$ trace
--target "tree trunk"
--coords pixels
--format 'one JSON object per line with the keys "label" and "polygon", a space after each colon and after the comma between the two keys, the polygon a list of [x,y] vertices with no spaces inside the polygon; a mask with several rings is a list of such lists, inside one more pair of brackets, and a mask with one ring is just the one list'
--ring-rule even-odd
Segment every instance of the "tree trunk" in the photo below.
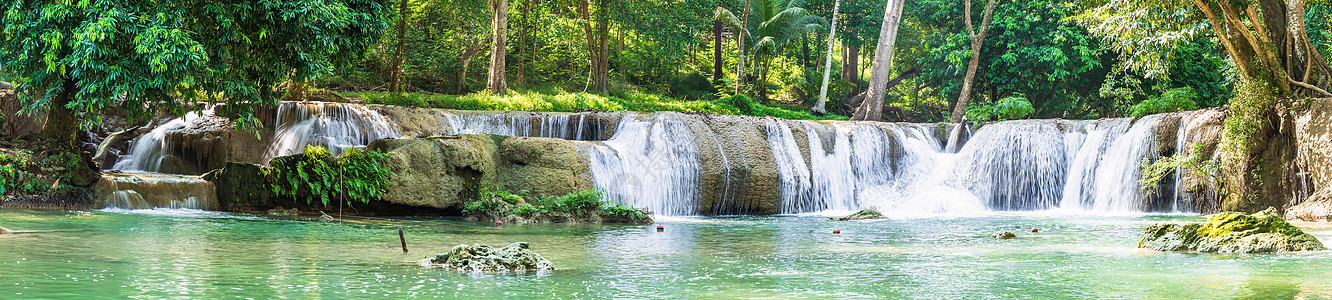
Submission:
{"label": "tree trunk", "polygon": [[735,94],[738,95],[742,93],[745,79],[744,80],[745,75],[744,71],[745,67],[745,42],[748,18],[751,12],[751,8],[752,0],[747,0],[745,6],[739,30],[737,30],[738,34],[738,48],[739,52],[738,59],[736,77],[736,87]]}
{"label": "tree trunk", "polygon": [[66,78],[63,84],[60,94],[51,100],[48,110],[46,123],[42,130],[37,136],[48,140],[50,145],[66,149],[76,149],[75,144],[80,123],[78,118],[73,110],[66,106],[74,100],[73,98],[78,91],[75,83],[72,79]]}
{"label": "tree trunk", "polygon": [[506,64],[505,60],[507,45],[506,41],[507,29],[507,24],[508,0],[491,0],[493,14],[492,18],[493,38],[489,73],[487,81],[487,87],[492,93],[499,94],[506,94],[508,86],[505,80],[506,72]]}
{"label": "tree trunk", "polygon": [[525,82],[525,59],[529,56],[527,50],[527,46],[531,41],[531,20],[530,16],[531,10],[531,2],[535,0],[522,0],[522,32],[521,30],[518,46],[518,57],[515,83],[521,87]]}
{"label": "tree trunk", "polygon": [[877,121],[881,119],[883,100],[886,93],[887,83],[891,74],[891,65],[897,32],[905,0],[890,0],[887,4],[873,63],[870,85],[866,94],[866,100],[857,110],[852,120],[864,120]]}
{"label": "tree trunk", "polygon": [[608,78],[609,70],[609,58],[610,54],[608,46],[609,32],[609,21],[604,0],[601,0],[598,6],[598,17],[597,28],[598,34],[597,49],[599,53],[597,57],[599,60],[595,69],[593,81],[596,91],[603,94],[609,94]]}
{"label": "tree trunk", "polygon": [[713,76],[714,80],[721,80],[724,75],[723,70],[724,66],[722,57],[723,53],[723,41],[722,37],[723,31],[722,23],[721,18],[714,20],[713,29],[714,40],[713,42],[714,46],[713,57]]}
{"label": "tree trunk", "polygon": [[399,16],[397,24],[397,40],[388,90],[392,93],[402,92],[401,91],[405,50],[406,20],[408,17],[408,0],[400,0],[400,5]]}
{"label": "tree trunk", "polygon": [[464,50],[461,57],[461,69],[458,76],[457,85],[457,92],[460,94],[465,92],[465,83],[470,64],[477,54],[484,48],[482,44],[478,44],[476,45],[472,45],[465,49]]}
{"label": "tree trunk", "polygon": [[812,110],[814,114],[821,115],[826,114],[826,104],[832,61],[832,54],[835,44],[834,40],[838,18],[840,5],[840,0],[836,0],[834,6],[833,17],[828,38],[828,44],[824,67],[824,72],[821,85],[819,97],[816,104]]}
{"label": "tree trunk", "polygon": [[965,9],[964,17],[968,33],[971,40],[971,49],[972,55],[969,62],[960,95],[955,105],[950,120],[953,123],[961,123],[965,115],[965,110],[968,102],[979,61],[980,52],[989,26],[991,21],[992,12],[995,5],[995,0],[989,0],[986,6],[979,32],[974,30],[971,19],[971,0],[963,0]]}
{"label": "tree trunk", "polygon": [[848,68],[843,70],[847,80],[856,86],[854,93],[863,92],[862,87],[861,88],[862,83],[860,79],[860,46],[847,47],[847,56]]}

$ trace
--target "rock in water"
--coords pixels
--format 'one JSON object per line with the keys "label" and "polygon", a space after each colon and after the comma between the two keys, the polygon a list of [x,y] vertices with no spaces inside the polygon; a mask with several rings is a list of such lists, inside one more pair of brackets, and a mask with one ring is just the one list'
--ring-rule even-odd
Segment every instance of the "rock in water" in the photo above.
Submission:
{"label": "rock in water", "polygon": [[855,220],[872,219],[885,218],[880,212],[870,209],[865,209],[852,214],[845,217],[837,218],[829,218],[830,221],[844,221]]}
{"label": "rock in water", "polygon": [[1230,253],[1259,253],[1325,250],[1324,245],[1314,237],[1304,232],[1282,219],[1273,207],[1261,212],[1250,214],[1229,212],[1210,215],[1206,222],[1189,224],[1159,223],[1151,225],[1144,229],[1143,235],[1139,242],[1138,248],[1148,248],[1161,251],[1188,251]]}
{"label": "rock in water", "polygon": [[422,266],[447,268],[460,271],[477,272],[523,272],[529,270],[554,270],[553,263],[528,248],[528,243],[519,242],[497,249],[487,245],[457,245],[447,253],[438,254],[435,258],[430,258],[419,261]]}
{"label": "rock in water", "polygon": [[0,234],[10,234],[14,233],[14,231],[3,227],[0,227]]}
{"label": "rock in water", "polygon": [[992,234],[991,237],[997,239],[1014,239],[1017,237],[1014,233],[1005,231],[999,231]]}

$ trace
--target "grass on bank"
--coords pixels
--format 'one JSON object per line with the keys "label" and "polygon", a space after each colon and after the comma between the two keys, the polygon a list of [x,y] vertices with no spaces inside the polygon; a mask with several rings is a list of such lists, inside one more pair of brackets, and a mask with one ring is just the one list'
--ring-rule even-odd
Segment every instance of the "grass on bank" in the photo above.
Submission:
{"label": "grass on bank", "polygon": [[728,115],[768,116],[788,119],[807,120],[847,120],[845,116],[834,115],[816,116],[801,107],[791,107],[763,104],[747,96],[737,95],[710,101],[697,100],[687,101],[649,93],[613,91],[608,95],[566,91],[556,88],[512,90],[507,95],[497,95],[486,92],[481,92],[464,95],[447,95],[412,93],[393,94],[385,92],[337,92],[344,98],[358,98],[362,103],[462,110],[572,112],[587,111],[630,111],[643,112],[670,111],[686,113],[706,113]]}

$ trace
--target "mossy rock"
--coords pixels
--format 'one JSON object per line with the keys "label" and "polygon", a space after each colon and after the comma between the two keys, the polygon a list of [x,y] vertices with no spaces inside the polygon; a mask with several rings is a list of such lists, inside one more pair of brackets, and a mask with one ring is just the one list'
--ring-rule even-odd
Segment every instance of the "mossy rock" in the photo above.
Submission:
{"label": "mossy rock", "polygon": [[995,239],[1002,239],[1004,240],[1009,239],[1016,239],[1017,237],[1014,233],[1006,231],[999,231],[992,234],[991,237]]}
{"label": "mossy rock", "polygon": [[875,210],[869,209],[864,209],[862,210],[847,216],[838,218],[829,218],[830,221],[846,221],[855,220],[876,219],[885,218],[881,213]]}
{"label": "mossy rock", "polygon": [[1227,212],[1208,216],[1207,222],[1188,224],[1158,223],[1145,228],[1138,247],[1164,251],[1188,251],[1230,253],[1263,253],[1325,250],[1324,245],[1314,237],[1306,233],[1282,219],[1273,207],[1261,212],[1250,214]]}
{"label": "mossy rock", "polygon": [[530,249],[528,243],[518,242],[498,249],[487,245],[459,245],[452,248],[449,252],[439,254],[433,258],[428,258],[420,261],[421,266],[434,267],[439,267],[461,271],[472,272],[523,272],[533,270],[554,270],[555,268],[551,262]]}

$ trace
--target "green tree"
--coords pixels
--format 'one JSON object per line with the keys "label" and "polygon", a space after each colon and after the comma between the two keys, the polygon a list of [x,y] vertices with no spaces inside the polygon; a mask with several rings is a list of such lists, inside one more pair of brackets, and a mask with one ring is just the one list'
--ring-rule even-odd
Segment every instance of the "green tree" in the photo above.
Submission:
{"label": "green tree", "polygon": [[[800,1],[794,0],[750,0],[747,13],[748,19],[742,20],[743,13],[740,18],[726,8],[717,8],[717,17],[734,28],[740,29],[743,41],[742,47],[747,44],[758,73],[758,89],[760,98],[767,101],[768,74],[772,66],[772,61],[795,37],[828,24],[823,18],[811,15],[803,8],[799,7]],[[744,55],[743,48],[740,56],[745,59]]]}
{"label": "green tree", "polygon": [[202,1],[91,0],[73,1],[4,0],[4,38],[0,45],[0,68],[15,75],[16,88],[27,113],[47,112],[49,120],[41,135],[60,146],[72,147],[80,124],[87,126],[100,122],[100,114],[110,107],[119,107],[133,118],[146,119],[159,110],[181,113],[199,99],[230,104],[222,107],[221,113],[240,119],[243,127],[260,125],[253,116],[253,105],[275,105],[280,93],[273,88],[285,80],[301,81],[330,71],[333,66],[361,56],[384,32],[393,13],[392,0],[307,0],[242,2]]}

